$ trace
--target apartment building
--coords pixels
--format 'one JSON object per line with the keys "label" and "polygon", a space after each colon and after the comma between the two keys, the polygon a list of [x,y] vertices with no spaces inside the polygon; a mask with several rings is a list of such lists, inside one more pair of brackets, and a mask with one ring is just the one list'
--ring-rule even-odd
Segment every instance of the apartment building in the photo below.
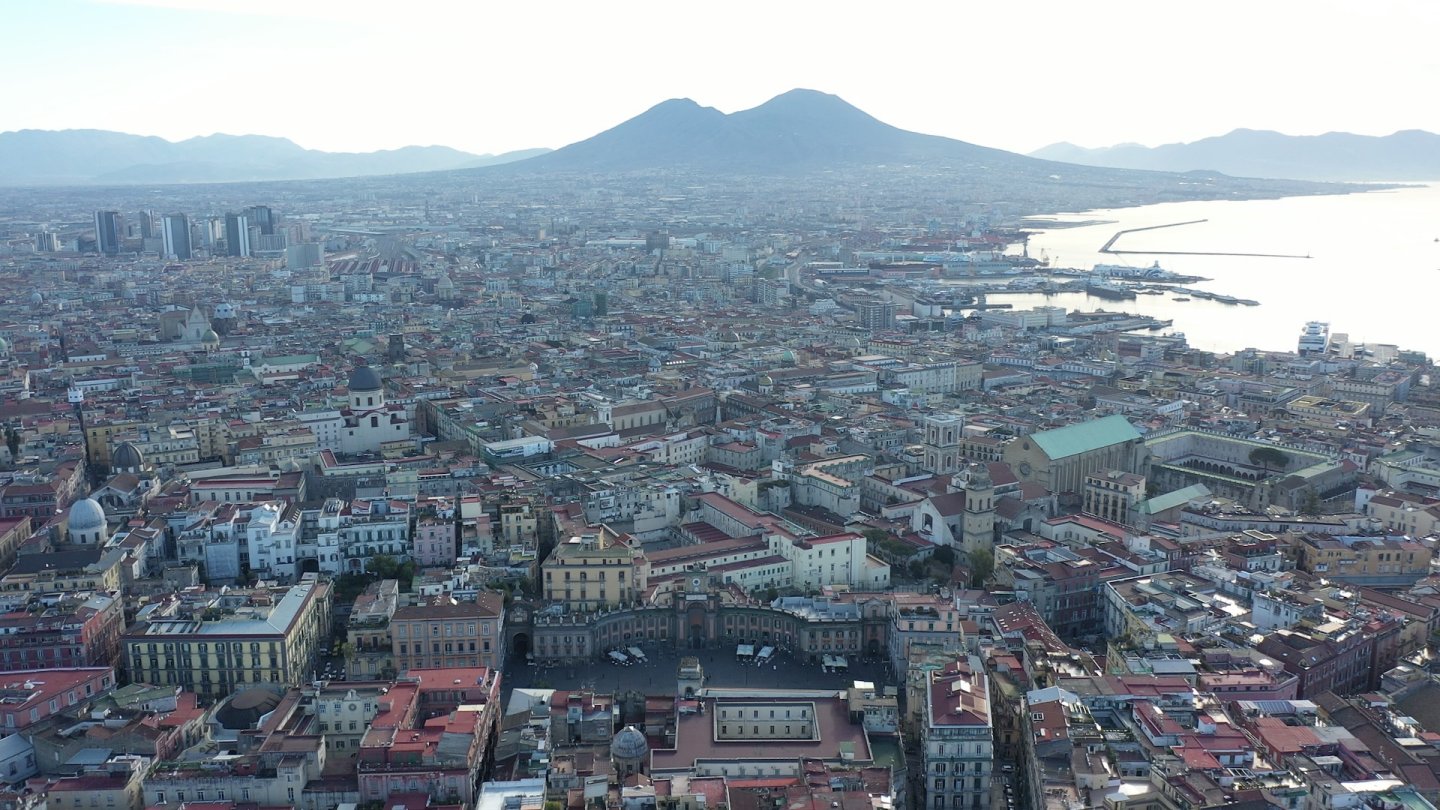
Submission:
{"label": "apartment building", "polygon": [[642,555],[640,551],[618,542],[606,540],[603,536],[587,534],[559,543],[542,565],[542,579],[543,593],[546,600],[564,602],[571,610],[584,611],[628,605],[634,602],[646,585]]}
{"label": "apartment building", "polygon": [[921,733],[924,785],[922,806],[928,810],[955,810],[990,807],[990,781],[994,764],[994,731],[987,677],[978,656],[969,655],[961,657],[943,669],[930,672],[926,700],[926,710]]}
{"label": "apartment building", "polygon": [[296,686],[313,678],[315,658],[329,627],[331,608],[331,585],[305,573],[299,583],[289,587],[215,593],[187,594],[149,605],[141,610],[135,623],[122,637],[123,657],[133,682],[181,686],[206,698],[221,698],[248,685],[263,684]]}
{"label": "apartment building", "polygon": [[1421,543],[1396,536],[1334,536],[1310,534],[1302,537],[1296,545],[1298,552],[1298,566],[1301,570],[1343,583],[1376,587],[1408,586],[1428,575],[1433,552]]}
{"label": "apartment building", "polygon": [[500,593],[480,592],[474,602],[462,602],[450,597],[437,597],[421,604],[396,608],[390,623],[394,667],[401,674],[413,669],[432,669],[466,667],[487,667],[498,671],[503,669],[505,654],[503,643],[504,604]]}

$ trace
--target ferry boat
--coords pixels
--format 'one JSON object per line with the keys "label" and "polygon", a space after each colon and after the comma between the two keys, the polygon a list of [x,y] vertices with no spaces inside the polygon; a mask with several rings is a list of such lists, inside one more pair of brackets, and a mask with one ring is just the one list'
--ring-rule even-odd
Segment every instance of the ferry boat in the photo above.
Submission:
{"label": "ferry boat", "polygon": [[1311,354],[1322,354],[1327,350],[1329,342],[1329,324],[1324,322],[1307,322],[1299,338],[1297,352],[1302,355]]}
{"label": "ferry boat", "polygon": [[1113,300],[1134,300],[1136,295],[1134,290],[1109,283],[1092,281],[1086,285],[1085,291],[1088,295]]}

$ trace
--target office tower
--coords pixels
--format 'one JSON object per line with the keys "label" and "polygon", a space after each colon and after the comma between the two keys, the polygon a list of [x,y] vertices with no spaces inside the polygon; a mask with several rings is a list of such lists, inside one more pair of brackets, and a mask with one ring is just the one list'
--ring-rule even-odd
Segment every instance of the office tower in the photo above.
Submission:
{"label": "office tower", "polygon": [[275,223],[272,209],[268,206],[259,205],[246,208],[242,215],[247,217],[252,228],[258,228],[261,235],[273,235]]}
{"label": "office tower", "polygon": [[37,252],[58,252],[60,247],[58,235],[52,232],[42,231],[36,235],[36,241],[35,245]]}
{"label": "office tower", "polygon": [[118,211],[95,211],[94,220],[96,236],[96,248],[99,253],[110,256],[117,255],[119,251],[120,229],[120,217]]}
{"label": "office tower", "polygon": [[166,258],[177,260],[188,260],[192,258],[190,222],[187,216],[181,213],[175,213],[164,216],[162,223],[163,251]]}
{"label": "office tower", "polygon": [[139,236],[143,239],[150,239],[156,237],[155,214],[152,210],[141,210],[138,214]]}
{"label": "office tower", "polygon": [[250,223],[248,217],[243,214],[228,213],[225,218],[225,234],[227,249],[227,255],[234,257],[250,257]]}

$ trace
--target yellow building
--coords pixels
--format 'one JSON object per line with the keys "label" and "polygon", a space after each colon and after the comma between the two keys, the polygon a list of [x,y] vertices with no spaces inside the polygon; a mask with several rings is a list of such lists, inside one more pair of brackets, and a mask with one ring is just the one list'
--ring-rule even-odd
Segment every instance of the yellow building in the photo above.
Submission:
{"label": "yellow building", "polygon": [[1390,539],[1386,537],[1306,535],[1295,542],[1299,558],[1298,567],[1306,572],[1345,584],[1378,587],[1398,587],[1410,585],[1429,574],[1432,552],[1424,545],[1416,541]]}
{"label": "yellow building", "polygon": [[632,604],[646,586],[643,573],[643,556],[639,551],[596,535],[583,535],[558,544],[542,565],[544,599],[563,602],[572,610],[593,610]]}
{"label": "yellow building", "polygon": [[[109,466],[111,459],[112,441],[116,436],[135,432],[143,424],[136,420],[99,421],[94,424],[89,424],[87,419],[86,433],[88,444],[88,463]],[[115,441],[115,447],[121,442]]]}
{"label": "yellow building", "polygon": [[78,548],[73,550],[36,554],[19,555],[14,565],[0,579],[0,592],[107,592],[119,590],[122,584],[121,572],[125,554],[122,549]]}
{"label": "yellow building", "polygon": [[223,594],[203,593],[200,599],[174,599],[147,607],[121,639],[131,682],[181,686],[206,698],[220,698],[251,684],[298,686],[312,680],[316,658],[329,627],[331,608],[331,585],[307,573],[297,585]]}

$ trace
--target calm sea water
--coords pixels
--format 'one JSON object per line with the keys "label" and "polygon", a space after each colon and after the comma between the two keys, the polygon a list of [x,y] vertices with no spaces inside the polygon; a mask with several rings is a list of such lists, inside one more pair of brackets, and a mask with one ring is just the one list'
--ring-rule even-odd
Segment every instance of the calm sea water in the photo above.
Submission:
{"label": "calm sea water", "polygon": [[[1270,350],[1292,350],[1306,321],[1325,321],[1355,342],[1386,343],[1440,355],[1440,184],[1412,188],[1337,196],[1234,202],[1188,202],[1060,215],[1057,219],[1114,221],[1106,224],[1046,231],[1029,242],[1030,256],[1046,253],[1054,266],[1089,268],[1097,263],[1147,266],[1157,259],[1164,268],[1213,280],[1191,286],[1239,298],[1258,300],[1261,306],[1242,307],[1197,300],[1177,303],[1170,294],[1122,302],[1091,298],[1083,293],[994,297],[1022,309],[1047,304],[1073,309],[1124,311],[1171,319],[1196,348],[1226,352],[1251,347]],[[1108,255],[1097,252],[1117,230],[1202,219],[1205,223],[1125,235],[1113,247],[1130,250],[1216,251],[1308,255],[1309,259],[1202,256]]]}

